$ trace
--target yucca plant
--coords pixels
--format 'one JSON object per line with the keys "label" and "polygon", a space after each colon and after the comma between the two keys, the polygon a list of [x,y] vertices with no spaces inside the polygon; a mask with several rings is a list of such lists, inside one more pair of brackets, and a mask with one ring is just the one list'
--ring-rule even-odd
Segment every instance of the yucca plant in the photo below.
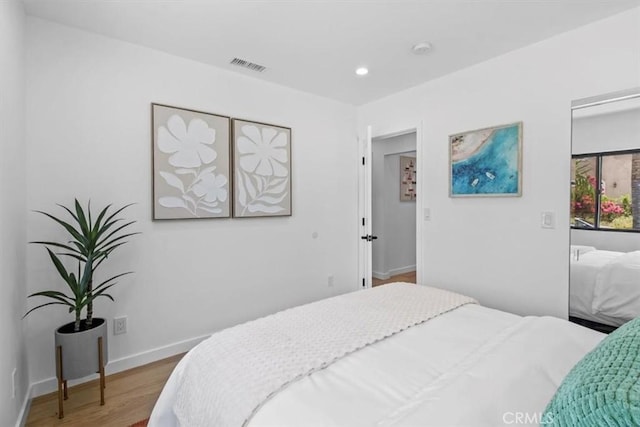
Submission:
{"label": "yucca plant", "polygon": [[[53,300],[35,307],[28,311],[25,316],[37,309],[51,305],[64,305],[69,307],[69,312],[75,312],[74,332],[80,331],[82,312],[86,306],[87,313],[85,322],[87,329],[91,329],[93,321],[93,301],[100,297],[113,298],[107,291],[116,284],[115,280],[133,272],[126,272],[115,275],[94,286],[93,279],[97,269],[115,249],[127,243],[127,238],[140,233],[136,232],[124,233],[125,229],[135,223],[135,221],[127,221],[117,216],[131,204],[126,205],[109,214],[111,204],[101,210],[94,223],[92,219],[90,201],[85,211],[76,198],[73,210],[63,205],[58,205],[70,215],[73,221],[66,221],[46,212],[35,211],[48,217],[64,228],[71,239],[65,243],[45,241],[35,241],[31,243],[44,245],[55,268],[70,290],[70,294],[54,290],[49,290],[33,293],[28,297],[45,297]],[[60,257],[74,258],[77,268],[77,274],[66,268]]]}

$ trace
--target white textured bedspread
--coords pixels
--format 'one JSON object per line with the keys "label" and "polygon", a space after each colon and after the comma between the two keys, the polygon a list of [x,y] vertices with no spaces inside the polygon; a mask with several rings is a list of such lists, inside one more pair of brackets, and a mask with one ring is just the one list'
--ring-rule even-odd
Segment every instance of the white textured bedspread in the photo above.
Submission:
{"label": "white textured bedspread", "polygon": [[461,306],[475,301],[468,297],[435,288],[398,283],[347,294],[287,310],[219,332],[193,349],[180,378],[173,408],[178,424],[182,426],[244,426],[254,413],[270,397],[292,382],[323,368],[350,353]]}
{"label": "white textured bedspread", "polygon": [[[253,416],[248,427],[449,427],[490,427],[516,425],[538,425],[541,414],[562,380],[576,362],[599,342],[605,335],[562,320],[545,317],[523,317],[473,304],[468,304],[354,352],[323,369],[292,383],[267,401]],[[169,379],[154,409],[149,426],[154,427],[175,427],[179,425],[173,410],[182,375],[190,363],[190,352],[180,362]]]}
{"label": "white textured bedspread", "polygon": [[319,371],[292,384],[267,402],[251,420],[249,427],[467,427],[538,426],[543,411],[563,379],[576,362],[596,345],[605,335],[563,320],[549,317],[522,317],[474,304],[468,304],[354,353]]}

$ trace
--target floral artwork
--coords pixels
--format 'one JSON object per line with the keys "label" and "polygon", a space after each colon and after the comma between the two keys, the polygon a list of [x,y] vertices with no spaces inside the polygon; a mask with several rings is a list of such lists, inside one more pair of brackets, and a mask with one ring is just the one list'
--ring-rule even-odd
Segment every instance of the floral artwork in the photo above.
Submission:
{"label": "floral artwork", "polygon": [[291,129],[283,127],[241,120],[233,119],[234,155],[234,190],[233,217],[240,217],[288,216],[292,214],[291,199]]}
{"label": "floral artwork", "polygon": [[154,169],[154,219],[205,218],[230,217],[230,118],[197,111],[156,104],[152,104]]}
{"label": "floral artwork", "polygon": [[450,164],[450,197],[475,196],[520,196],[522,183],[522,122],[472,131],[449,136]]}

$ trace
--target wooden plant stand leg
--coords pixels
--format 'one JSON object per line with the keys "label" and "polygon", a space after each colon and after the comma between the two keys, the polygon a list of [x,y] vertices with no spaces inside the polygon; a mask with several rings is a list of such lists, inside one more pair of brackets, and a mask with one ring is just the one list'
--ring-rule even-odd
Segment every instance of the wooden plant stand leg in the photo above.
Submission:
{"label": "wooden plant stand leg", "polygon": [[68,400],[68,391],[67,380],[64,380],[63,383],[64,396],[64,400]]}
{"label": "wooden plant stand leg", "polygon": [[105,405],[104,393],[105,385],[105,374],[103,360],[103,338],[98,336],[98,360],[99,364],[100,384],[100,406]]}
{"label": "wooden plant stand leg", "polygon": [[[63,394],[65,399],[67,395],[67,391],[66,382],[62,378],[64,377],[63,373],[62,352],[62,347],[57,345],[56,352],[56,361],[59,374],[58,379],[58,412],[59,410],[58,418],[61,419],[64,417],[63,406]],[[62,391],[64,386],[64,392]]]}

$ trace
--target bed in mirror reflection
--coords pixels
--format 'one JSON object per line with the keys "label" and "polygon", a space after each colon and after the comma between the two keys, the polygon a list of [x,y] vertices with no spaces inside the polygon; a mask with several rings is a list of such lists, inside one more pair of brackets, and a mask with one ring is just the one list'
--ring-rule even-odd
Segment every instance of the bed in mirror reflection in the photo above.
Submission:
{"label": "bed in mirror reflection", "polygon": [[640,316],[640,87],[583,99],[572,102],[571,214],[570,281],[569,315],[572,321],[605,332],[609,332],[632,319]]}

